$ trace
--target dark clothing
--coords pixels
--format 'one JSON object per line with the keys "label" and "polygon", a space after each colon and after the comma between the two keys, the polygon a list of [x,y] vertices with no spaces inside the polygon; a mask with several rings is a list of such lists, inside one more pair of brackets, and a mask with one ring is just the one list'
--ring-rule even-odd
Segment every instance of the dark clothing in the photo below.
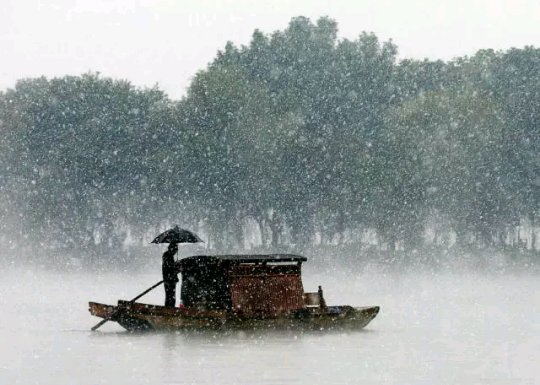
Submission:
{"label": "dark clothing", "polygon": [[176,283],[179,282],[178,276],[178,272],[177,268],[175,264],[174,255],[177,253],[168,250],[163,254],[162,263],[162,268],[163,280],[166,282],[172,282]]}
{"label": "dark clothing", "polygon": [[167,250],[163,255],[162,262],[162,270],[165,292],[165,306],[174,307],[176,300],[176,285],[179,281],[178,276],[178,271],[175,265],[174,255],[176,254],[176,251]]}
{"label": "dark clothing", "polygon": [[164,283],[165,293],[165,306],[168,307],[175,307],[176,301],[176,282],[166,282]]}

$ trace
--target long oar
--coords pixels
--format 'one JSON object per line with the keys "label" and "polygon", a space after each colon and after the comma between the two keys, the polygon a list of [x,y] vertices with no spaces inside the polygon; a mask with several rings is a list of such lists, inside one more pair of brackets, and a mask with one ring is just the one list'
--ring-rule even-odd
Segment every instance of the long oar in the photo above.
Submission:
{"label": "long oar", "polygon": [[[143,296],[155,288],[163,283],[165,281],[160,281],[149,288],[128,302],[130,303],[134,303],[135,301]],[[113,317],[118,313],[118,309],[108,318],[106,318],[101,321],[90,329],[93,331],[96,330]]]}

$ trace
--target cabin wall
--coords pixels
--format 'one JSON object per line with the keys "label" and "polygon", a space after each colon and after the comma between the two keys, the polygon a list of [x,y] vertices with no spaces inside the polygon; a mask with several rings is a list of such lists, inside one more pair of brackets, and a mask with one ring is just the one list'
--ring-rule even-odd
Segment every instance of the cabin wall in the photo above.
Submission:
{"label": "cabin wall", "polygon": [[274,317],[287,314],[292,311],[303,307],[303,288],[299,265],[239,265],[230,267],[229,274],[229,285],[233,310],[241,316],[250,317]]}
{"label": "cabin wall", "polygon": [[187,307],[195,307],[209,309],[231,309],[231,298],[226,275],[221,264],[204,264],[187,267],[182,271],[181,299],[183,304]]}

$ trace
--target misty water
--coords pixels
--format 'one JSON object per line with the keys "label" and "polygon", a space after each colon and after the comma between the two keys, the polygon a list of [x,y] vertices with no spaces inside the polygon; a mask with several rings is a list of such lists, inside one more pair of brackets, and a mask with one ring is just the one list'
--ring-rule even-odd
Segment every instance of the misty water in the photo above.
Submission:
{"label": "misty water", "polygon": [[[503,271],[487,273],[457,271],[451,272],[396,272],[365,268],[359,272],[306,264],[304,270],[305,291],[313,291],[322,284],[328,304],[381,305],[381,313],[362,331],[326,331],[308,332],[284,331],[177,333],[128,333],[114,323],[105,324],[97,333],[88,330],[100,320],[87,313],[88,300],[113,303],[119,298],[130,299],[160,279],[158,264],[145,273],[122,272],[94,273],[55,272],[34,269],[8,269],[1,272],[0,296],[3,310],[0,326],[0,384],[324,384],[535,384],[540,383],[538,356],[540,349],[540,281],[537,273]],[[160,287],[143,298],[144,302],[160,304],[164,295]]]}

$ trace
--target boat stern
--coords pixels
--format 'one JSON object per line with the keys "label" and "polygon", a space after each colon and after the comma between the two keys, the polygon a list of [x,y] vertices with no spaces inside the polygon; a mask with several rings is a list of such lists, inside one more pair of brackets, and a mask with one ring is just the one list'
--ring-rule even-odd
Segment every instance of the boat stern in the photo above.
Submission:
{"label": "boat stern", "polygon": [[89,311],[91,315],[102,318],[107,319],[111,319],[112,315],[113,316],[117,309],[115,306],[104,304],[92,302],[89,302]]}

